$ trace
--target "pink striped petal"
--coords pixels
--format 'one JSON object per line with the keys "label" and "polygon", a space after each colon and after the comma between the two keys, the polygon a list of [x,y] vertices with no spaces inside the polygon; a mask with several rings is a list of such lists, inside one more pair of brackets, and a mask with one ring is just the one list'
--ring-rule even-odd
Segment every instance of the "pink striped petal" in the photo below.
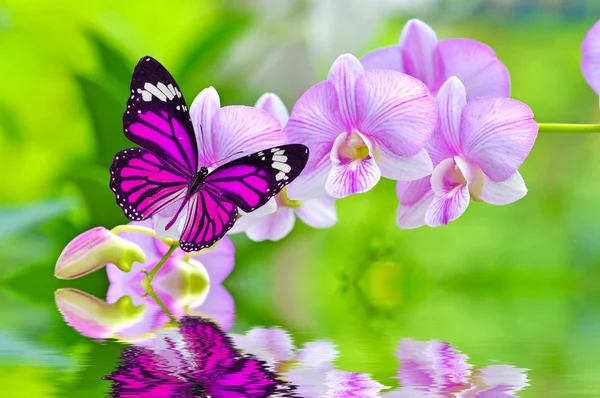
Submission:
{"label": "pink striped petal", "polygon": [[338,95],[339,105],[339,109],[347,131],[351,131],[356,127],[357,117],[357,107],[355,89],[357,79],[364,73],[364,69],[359,60],[351,54],[343,54],[336,59],[331,68],[328,75],[328,79],[334,86]]}
{"label": "pink striped petal", "polygon": [[467,99],[483,96],[491,96],[508,97],[510,93],[510,77],[507,68],[496,56],[495,52],[489,46],[473,40],[465,39],[449,39],[439,42],[436,50],[443,63],[445,79],[454,75],[462,81],[466,89]]}
{"label": "pink striped petal", "polygon": [[446,159],[439,164],[435,169],[431,177],[431,185],[434,192],[435,196],[425,216],[425,223],[432,227],[448,224],[462,215],[468,206],[470,199],[470,195],[467,182],[453,159]]}
{"label": "pink striped petal", "polygon": [[533,114],[530,108],[525,104],[509,98],[477,98],[468,102],[462,113],[460,139],[462,152],[464,156],[475,162],[492,181],[501,182],[512,176],[528,155],[537,137],[538,125],[533,119]]}
{"label": "pink striped petal", "polygon": [[384,147],[379,147],[377,153],[376,162],[381,171],[382,176],[391,179],[401,181],[410,181],[419,179],[425,176],[429,176],[433,170],[433,164],[426,150],[422,150],[415,155],[408,157],[404,157],[396,155],[389,151]]}
{"label": "pink striped petal", "polygon": [[212,135],[207,145],[211,147],[215,158],[216,165],[219,166],[232,160],[264,149],[284,144],[288,141],[281,129],[281,123],[276,117],[264,110],[245,106],[226,106],[217,111],[212,120]]}
{"label": "pink striped petal", "polygon": [[486,177],[484,182],[482,191],[478,198],[486,202],[495,205],[504,205],[512,203],[524,197],[527,192],[527,188],[523,179],[518,171],[506,180],[501,182],[494,182]]}
{"label": "pink striped petal", "polygon": [[584,77],[587,82],[598,95],[600,95],[600,21],[598,21],[588,32],[585,37],[582,44],[582,56],[581,67]]}
{"label": "pink striped petal", "polygon": [[246,231],[247,236],[254,241],[261,241],[268,240],[277,241],[282,239],[292,231],[295,223],[295,219],[293,209],[281,205],[275,212],[264,217],[258,220],[249,227]]}
{"label": "pink striped petal", "polygon": [[306,224],[314,228],[327,228],[337,224],[337,217],[334,198],[328,195],[323,195],[321,197],[309,200],[303,201],[300,207],[294,209],[297,216]]}
{"label": "pink striped petal", "polygon": [[414,155],[421,151],[432,134],[436,124],[437,114],[437,109],[434,98],[430,97],[426,86],[416,79],[404,74],[395,71],[377,70],[366,71],[358,80],[356,84],[356,90],[358,113],[358,131],[375,141],[376,145],[384,147],[389,151],[397,155],[406,157]]}
{"label": "pink striped petal", "polygon": [[451,77],[442,86],[437,94],[436,99],[439,114],[436,128],[426,148],[432,161],[435,166],[445,159],[454,157],[460,153],[460,124],[462,111],[466,105],[466,97],[465,88],[461,81],[455,77]]}
{"label": "pink striped petal", "polygon": [[427,85],[433,91],[437,91],[436,83],[440,80],[437,76],[441,70],[438,60],[435,59],[435,51],[438,41],[435,31],[421,20],[415,19],[411,19],[405,25],[402,31],[400,41],[400,46],[403,60],[404,72],[418,79]]}
{"label": "pink striped petal", "polygon": [[258,100],[254,107],[262,109],[270,113],[276,117],[281,123],[282,128],[286,125],[289,118],[289,113],[286,106],[280,98],[280,97],[273,93],[264,93]]}
{"label": "pink striped petal", "polygon": [[[369,154],[366,158],[360,159],[350,159],[339,156],[339,148],[345,143],[348,133],[342,133],[336,140],[333,146],[330,156],[332,167],[325,186],[327,194],[335,198],[341,198],[353,194],[366,192],[375,186],[381,177],[381,173],[373,157]],[[372,153],[371,149],[372,145],[368,138],[361,136],[369,148],[369,153]]]}
{"label": "pink striped petal", "polygon": [[189,109],[190,115],[196,136],[198,145],[200,166],[210,164],[217,161],[215,158],[214,150],[211,144],[213,141],[212,120],[217,111],[221,108],[219,95],[213,86],[203,90],[196,96]]}
{"label": "pink striped petal", "polygon": [[399,46],[395,45],[396,46],[391,46],[380,48],[370,52],[362,58],[360,61],[365,70],[380,69],[394,70],[400,72],[404,72],[402,57],[402,54]]}
{"label": "pink striped petal", "polygon": [[409,229],[417,228],[425,225],[425,215],[431,204],[434,198],[434,193],[431,187],[430,176],[414,181],[398,181],[396,189],[397,196],[400,202],[397,215],[397,223],[400,228]]}

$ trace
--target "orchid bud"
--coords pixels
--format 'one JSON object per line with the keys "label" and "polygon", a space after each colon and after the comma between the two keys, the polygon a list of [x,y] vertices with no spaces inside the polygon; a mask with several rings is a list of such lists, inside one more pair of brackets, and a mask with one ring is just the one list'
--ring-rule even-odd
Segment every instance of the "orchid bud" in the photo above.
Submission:
{"label": "orchid bud", "polygon": [[130,297],[124,296],[113,304],[109,304],[92,295],[86,293],[76,289],[67,288],[59,289],[55,292],[55,302],[65,321],[82,334],[88,337],[95,338],[106,338],[115,337],[118,332],[141,321],[146,311],[146,307],[143,305],[134,306]]}
{"label": "orchid bud", "polygon": [[109,263],[115,264],[120,269],[125,272],[130,271],[133,263],[136,261],[142,263],[145,261],[145,252],[137,245],[119,237],[103,227],[96,227],[81,234],[72,240],[63,250],[57,261],[54,276],[60,279],[75,279],[93,272]]}

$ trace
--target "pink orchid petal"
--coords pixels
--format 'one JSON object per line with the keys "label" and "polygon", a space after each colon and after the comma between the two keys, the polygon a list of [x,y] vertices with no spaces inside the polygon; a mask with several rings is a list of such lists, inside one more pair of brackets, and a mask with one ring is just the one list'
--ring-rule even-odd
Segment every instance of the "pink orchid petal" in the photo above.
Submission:
{"label": "pink orchid petal", "polygon": [[581,69],[585,79],[595,92],[600,96],[600,20],[594,24],[594,25],[587,33],[582,44],[582,54]]}
{"label": "pink orchid petal", "polygon": [[395,71],[383,70],[372,70],[364,73],[356,83],[356,91],[358,114],[358,130],[375,142],[377,147],[381,146],[396,155],[406,157],[415,155],[422,150],[432,134],[436,124],[437,114],[437,108],[434,99],[430,96],[426,86],[416,79],[404,74]]}
{"label": "pink orchid petal", "polygon": [[415,181],[398,181],[396,190],[397,196],[400,202],[397,215],[397,223],[400,228],[407,229],[417,228],[425,225],[425,215],[434,198],[434,193],[431,187],[430,177],[428,176]]}
{"label": "pink orchid petal", "polygon": [[178,211],[183,203],[183,199],[176,201],[155,215],[151,218],[154,230],[156,231],[158,237],[162,238],[179,239],[187,216],[187,209],[185,208],[179,213],[178,218],[168,230],[166,228]]}
{"label": "pink orchid petal", "polygon": [[460,153],[460,124],[462,112],[467,102],[465,88],[461,81],[455,77],[451,77],[441,87],[436,97],[439,115],[435,131],[426,147],[434,165],[438,164],[443,160],[447,158],[452,158]]}
{"label": "pink orchid petal", "polygon": [[379,147],[376,162],[381,171],[382,176],[393,180],[406,181],[416,180],[425,176],[429,176],[433,170],[433,164],[426,150],[422,150],[413,156],[407,157],[397,156],[383,147]]}
{"label": "pink orchid petal", "polygon": [[244,232],[251,226],[259,220],[261,218],[254,217],[250,217],[246,215],[247,216],[243,216],[237,220],[233,227],[227,232],[227,236],[228,235],[236,234]]}
{"label": "pink orchid petal", "polygon": [[281,129],[280,121],[274,116],[264,110],[245,106],[226,106],[217,111],[212,120],[212,130],[213,134],[209,142],[218,166],[240,157],[272,147],[285,144],[287,140]]}
{"label": "pink orchid petal", "polygon": [[323,195],[321,197],[309,200],[303,201],[300,207],[294,209],[297,216],[306,224],[314,228],[327,228],[337,224],[337,217],[334,198],[328,195]]}
{"label": "pink orchid petal", "polygon": [[436,83],[440,79],[436,77],[440,72],[439,62],[435,58],[435,51],[438,41],[435,31],[421,20],[415,19],[411,19],[405,25],[402,31],[400,41],[400,46],[403,60],[404,72],[418,79],[427,85],[432,91],[436,91]]}
{"label": "pink orchid petal", "polygon": [[372,379],[369,374],[364,373],[341,371],[343,370],[333,370],[327,373],[326,385],[330,388],[325,397],[332,398],[356,398],[379,397],[379,391],[390,388]]}
{"label": "pink orchid petal", "polygon": [[524,197],[527,192],[527,188],[523,179],[518,171],[506,180],[501,182],[494,182],[486,177],[483,185],[483,189],[481,193],[478,197],[485,202],[496,205],[504,205],[512,203]]}
{"label": "pink orchid petal", "polygon": [[289,361],[294,359],[295,349],[291,335],[284,330],[277,328],[268,329],[264,328],[253,328],[244,335],[232,335],[236,347],[246,354],[250,354],[265,362],[270,366],[275,367],[283,362]]}
{"label": "pink orchid petal", "polygon": [[142,285],[142,282],[146,275],[140,272],[131,273],[125,273],[120,270],[113,264],[108,264],[106,268],[109,276],[109,287],[107,291],[106,300],[108,304],[116,303],[121,297],[126,296],[130,297],[134,305],[139,305],[144,303],[142,297],[146,292]]}
{"label": "pink orchid petal", "polygon": [[205,268],[210,278],[211,285],[222,283],[233,270],[235,263],[235,248],[230,238],[225,236],[212,248],[193,257],[193,259],[200,262]]}
{"label": "pink orchid petal", "polygon": [[355,89],[357,79],[364,73],[364,69],[359,60],[351,54],[343,54],[337,58],[330,69],[328,76],[328,80],[333,84],[338,94],[339,106],[340,113],[348,131],[352,130],[356,127],[357,119],[357,107]]}
{"label": "pink orchid petal", "polygon": [[238,211],[242,216],[246,216],[250,218],[261,218],[276,211],[278,206],[277,205],[275,198],[271,198],[266,204],[259,208],[249,213],[246,213],[241,210]]}
{"label": "pink orchid petal", "polygon": [[513,366],[500,364],[498,365],[492,365],[479,369],[478,376],[482,383],[493,388],[477,395],[477,397],[483,397],[487,398],[498,397],[509,397],[514,396],[511,394],[523,389],[529,385],[529,380],[526,373],[527,369],[517,368]]}
{"label": "pink orchid petal", "polygon": [[235,318],[235,306],[233,298],[227,290],[226,288],[219,284],[211,284],[210,289],[205,301],[199,306],[192,307],[188,310],[189,315],[203,316],[211,319],[218,323],[221,328],[225,330],[229,330],[233,326]]}
{"label": "pink orchid petal", "polygon": [[[327,194],[335,198],[341,198],[353,194],[365,192],[369,190],[375,186],[381,177],[381,173],[373,157],[370,155],[362,159],[347,159],[339,156],[339,149],[345,143],[348,133],[341,133],[334,143],[330,156],[332,167],[325,186]],[[361,136],[369,148],[370,154],[372,144],[368,138]]]}
{"label": "pink orchid petal", "polygon": [[462,81],[466,89],[467,100],[482,96],[491,96],[508,97],[510,93],[510,77],[507,68],[496,56],[495,52],[489,46],[473,40],[465,39],[450,39],[439,42],[436,50],[444,65],[444,77],[456,76]]}
{"label": "pink orchid petal", "polygon": [[284,131],[290,142],[303,143],[309,147],[309,159],[303,172],[288,187],[287,191],[290,198],[302,200],[314,198],[323,195],[325,191],[324,186],[331,167],[329,156],[333,143],[340,133],[346,130],[342,121],[339,109],[338,98],[335,88],[330,82],[326,81],[313,86],[303,94],[294,106],[289,120]]}
{"label": "pink orchid petal", "polygon": [[246,233],[249,238],[254,241],[261,241],[268,240],[277,241],[282,239],[292,231],[295,223],[295,219],[293,209],[284,206],[280,206],[277,211],[258,220],[247,229]]}
{"label": "pink orchid petal", "polygon": [[380,48],[370,52],[362,58],[360,61],[365,70],[380,69],[394,70],[400,72],[404,72],[402,57],[402,54],[399,46],[395,45],[396,46],[391,46]]}
{"label": "pink orchid petal", "polygon": [[262,109],[270,113],[276,117],[280,121],[282,129],[286,125],[289,118],[289,113],[286,106],[280,98],[280,97],[273,93],[264,93],[258,100],[254,107]]}
{"label": "pink orchid petal", "polygon": [[203,90],[199,93],[191,104],[189,112],[197,139],[198,149],[200,155],[199,166],[210,164],[220,159],[215,159],[214,147],[210,144],[214,142],[214,135],[219,133],[212,131],[212,119],[221,106],[219,96],[214,87],[210,87]]}
{"label": "pink orchid petal", "polygon": [[478,165],[488,178],[496,182],[504,181],[514,174],[532,149],[538,132],[538,125],[533,119],[533,114],[530,108],[525,104],[509,98],[486,98],[480,97],[468,102],[462,113],[460,140],[463,155]]}
{"label": "pink orchid petal", "polygon": [[454,160],[455,159],[446,159],[439,164],[434,170],[431,177],[431,185],[434,192],[435,196],[425,216],[425,223],[432,227],[444,225],[456,219],[462,215],[468,206],[470,199],[470,194],[466,181],[460,181],[460,177],[464,179]]}

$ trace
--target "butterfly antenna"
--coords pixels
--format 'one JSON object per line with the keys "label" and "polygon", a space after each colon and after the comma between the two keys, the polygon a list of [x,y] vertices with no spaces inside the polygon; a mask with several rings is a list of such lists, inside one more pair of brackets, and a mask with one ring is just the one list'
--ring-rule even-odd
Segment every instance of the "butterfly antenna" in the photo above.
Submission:
{"label": "butterfly antenna", "polygon": [[242,154],[245,152],[243,151],[238,151],[224,158],[217,161],[216,161],[207,167],[212,167],[212,166],[229,159],[237,155]]}

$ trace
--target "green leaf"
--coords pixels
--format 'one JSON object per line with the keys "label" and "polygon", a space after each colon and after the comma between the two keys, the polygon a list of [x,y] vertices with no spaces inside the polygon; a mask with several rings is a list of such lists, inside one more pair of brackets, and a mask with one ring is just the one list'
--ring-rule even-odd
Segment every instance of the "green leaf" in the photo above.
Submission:
{"label": "green leaf", "polygon": [[98,55],[101,66],[106,74],[112,77],[119,86],[120,89],[127,89],[129,86],[132,74],[132,63],[125,54],[121,52],[98,33],[90,30],[85,35],[94,47],[96,52]]}
{"label": "green leaf", "polygon": [[107,168],[96,167],[98,168],[88,169],[78,173],[73,177],[74,181],[81,191],[84,201],[89,210],[90,220],[92,226],[102,225],[109,228],[128,222],[122,211],[116,203],[114,194],[109,187],[110,174]]}
{"label": "green leaf", "polygon": [[[191,46],[188,54],[184,56],[179,68],[175,70],[173,75],[177,77],[178,82],[183,86],[187,86],[205,77],[202,73],[196,73],[200,70],[203,71],[218,62],[230,47],[233,42],[251,25],[252,19],[250,15],[246,13],[227,13],[216,20],[216,26],[206,30],[210,33],[204,33],[196,35],[201,40],[195,40]],[[196,84],[196,86],[203,86],[204,84]]]}
{"label": "green leaf", "polygon": [[132,146],[130,142],[124,137],[122,126],[122,117],[125,106],[125,100],[127,99],[128,91],[124,91],[122,101],[118,95],[119,91],[108,81],[101,84],[85,76],[77,75],[75,77],[81,89],[84,101],[89,113],[93,127],[96,142],[97,162],[100,165],[108,168],[111,164],[114,156],[118,151]]}
{"label": "green leaf", "polygon": [[77,205],[77,201],[73,198],[61,198],[31,203],[24,205],[6,207],[0,208],[0,239],[8,236],[15,235],[24,231],[41,225],[51,220],[62,216],[71,210]]}

